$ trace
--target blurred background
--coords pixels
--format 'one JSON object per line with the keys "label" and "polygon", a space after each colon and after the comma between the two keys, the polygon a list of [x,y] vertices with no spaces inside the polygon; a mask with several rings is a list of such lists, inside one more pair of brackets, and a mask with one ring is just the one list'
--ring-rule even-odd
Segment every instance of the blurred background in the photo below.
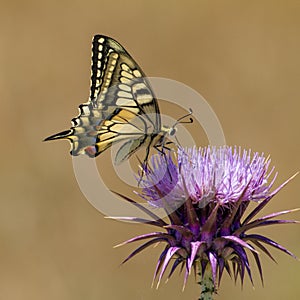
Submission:
{"label": "blurred background", "polygon": [[[183,278],[177,274],[157,290],[150,287],[155,266],[161,247],[151,248],[123,266],[118,266],[136,245],[131,245],[113,249],[114,245],[134,236],[154,229],[148,226],[128,224],[106,219],[83,196],[75,180],[68,142],[41,143],[44,137],[70,127],[70,119],[77,115],[77,106],[88,99],[89,90],[91,38],[96,33],[112,36],[122,44],[136,60],[148,76],[166,77],[182,82],[196,90],[205,97],[220,119],[228,145],[238,145],[271,155],[273,163],[279,173],[277,186],[300,169],[299,111],[300,49],[300,1],[270,1],[145,1],[31,1],[1,1],[0,20],[0,84],[2,153],[1,158],[0,261],[0,299],[12,300],[54,299],[58,300],[101,299],[198,299],[199,289],[191,275],[185,293],[181,292]],[[264,255],[262,259],[266,286],[261,286],[257,272],[254,267],[254,290],[247,277],[243,290],[225,274],[217,299],[300,299],[300,263],[272,248],[274,257],[278,260],[277,266]],[[300,226],[286,225],[261,230],[300,257]],[[299,175],[274,198],[273,202],[265,210],[265,214],[299,206]],[[96,159],[102,171],[107,167],[105,154]],[[300,219],[298,212],[288,218]]]}

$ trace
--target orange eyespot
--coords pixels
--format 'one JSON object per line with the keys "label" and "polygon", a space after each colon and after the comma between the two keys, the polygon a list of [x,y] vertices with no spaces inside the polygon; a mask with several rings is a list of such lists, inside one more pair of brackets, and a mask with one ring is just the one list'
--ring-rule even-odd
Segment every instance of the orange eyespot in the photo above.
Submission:
{"label": "orange eyespot", "polygon": [[95,157],[97,150],[96,152],[96,147],[94,146],[89,146],[85,148],[85,150],[86,154],[90,157]]}

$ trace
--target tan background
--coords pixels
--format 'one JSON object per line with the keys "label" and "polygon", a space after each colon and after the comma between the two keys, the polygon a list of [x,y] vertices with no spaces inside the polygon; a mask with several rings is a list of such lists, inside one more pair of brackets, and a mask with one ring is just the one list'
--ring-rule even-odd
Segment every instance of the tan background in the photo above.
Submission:
{"label": "tan background", "polygon": [[[77,114],[76,106],[88,98],[90,67],[90,44],[93,34],[100,33],[114,37],[123,44],[139,63],[148,76],[168,77],[182,82],[194,88],[208,100],[221,121],[229,144],[238,145],[271,154],[273,163],[279,172],[277,185],[300,169],[299,116],[300,42],[300,1],[181,1],[77,1],[2,1],[0,11],[0,44],[1,158],[0,257],[0,300],[65,299],[197,299],[198,289],[191,276],[185,292],[181,293],[182,277],[176,274],[172,280],[157,291],[149,287],[160,248],[150,249],[122,267],[117,267],[134,245],[116,249],[112,246],[130,237],[152,230],[145,226],[125,224],[106,219],[88,203],[80,191],[74,177],[67,142],[41,143],[43,138],[60,130],[67,129],[71,118]],[[253,276],[257,287],[253,290],[247,278],[243,291],[225,275],[217,299],[300,299],[300,263],[274,250],[278,266],[263,255],[265,288],[261,287],[256,269]],[[261,230],[300,256],[300,227],[295,224]],[[299,176],[283,190],[266,209],[266,213],[299,206]],[[99,164],[104,166],[104,158],[99,157]],[[296,213],[292,218],[300,218]]]}

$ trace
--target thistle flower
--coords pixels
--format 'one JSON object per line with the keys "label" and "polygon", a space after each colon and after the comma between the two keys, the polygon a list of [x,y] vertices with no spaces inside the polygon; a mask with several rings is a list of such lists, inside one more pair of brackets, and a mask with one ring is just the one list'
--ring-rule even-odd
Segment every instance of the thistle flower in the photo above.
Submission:
{"label": "thistle flower", "polygon": [[[202,277],[210,271],[214,292],[220,283],[224,270],[236,280],[239,276],[242,285],[246,271],[253,285],[248,253],[252,253],[263,284],[262,268],[258,250],[275,261],[265,244],[278,249],[295,258],[295,255],[276,242],[265,236],[247,231],[260,227],[278,224],[296,223],[298,221],[274,219],[280,216],[296,210],[282,211],[254,219],[256,216],[291,178],[271,193],[271,189],[276,178],[277,173],[271,178],[274,168],[269,169],[270,160],[261,154],[235,148],[225,146],[220,148],[211,147],[203,148],[179,149],[176,158],[169,155],[151,157],[150,167],[145,166],[143,171],[145,175],[141,182],[142,188],[141,196],[153,207],[163,208],[166,212],[168,217],[168,222],[160,218],[152,212],[133,200],[123,196],[128,201],[141,209],[154,220],[147,222],[165,230],[138,236],[128,240],[120,245],[148,239],[125,259],[124,263],[149,246],[161,242],[166,245],[158,260],[153,279],[157,281],[158,286],[169,264],[171,264],[167,280],[179,266],[185,270],[184,281],[184,287],[191,271],[199,272]],[[250,203],[255,203],[256,207],[244,218],[246,210]],[[129,218],[136,222],[143,222],[147,221],[140,218]]]}

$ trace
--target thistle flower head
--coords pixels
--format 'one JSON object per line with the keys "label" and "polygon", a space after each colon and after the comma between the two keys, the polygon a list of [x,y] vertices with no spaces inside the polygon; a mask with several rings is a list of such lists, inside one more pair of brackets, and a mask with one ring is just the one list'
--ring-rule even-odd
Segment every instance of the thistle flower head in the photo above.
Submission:
{"label": "thistle flower head", "polygon": [[[246,271],[252,283],[251,270],[248,257],[249,252],[254,258],[263,282],[262,268],[258,251],[263,252],[273,260],[275,260],[264,245],[272,246],[294,257],[292,253],[279,244],[265,236],[247,232],[251,229],[276,224],[297,223],[293,220],[280,220],[276,218],[294,210],[281,211],[255,219],[256,215],[268,204],[273,197],[288,181],[271,193],[271,189],[277,174],[270,178],[274,168],[270,168],[270,160],[263,155],[240,149],[225,146],[220,148],[211,147],[203,148],[179,149],[175,159],[170,155],[155,156],[151,160],[150,167],[144,166],[144,177],[141,183],[143,188],[141,195],[151,206],[163,208],[168,214],[168,223],[144,208],[142,210],[155,219],[148,223],[165,230],[135,237],[121,244],[142,240],[149,240],[127,257],[126,261],[152,244],[162,242],[166,245],[158,260],[154,276],[158,286],[170,263],[169,278],[178,267],[185,269],[184,284],[192,270],[203,275],[210,266],[214,285],[219,285],[224,269],[236,280],[240,277],[242,285]],[[255,203],[256,207],[244,217],[246,210],[251,201]],[[142,222],[137,218],[132,218],[133,221]],[[133,201],[125,197],[129,202]]]}

